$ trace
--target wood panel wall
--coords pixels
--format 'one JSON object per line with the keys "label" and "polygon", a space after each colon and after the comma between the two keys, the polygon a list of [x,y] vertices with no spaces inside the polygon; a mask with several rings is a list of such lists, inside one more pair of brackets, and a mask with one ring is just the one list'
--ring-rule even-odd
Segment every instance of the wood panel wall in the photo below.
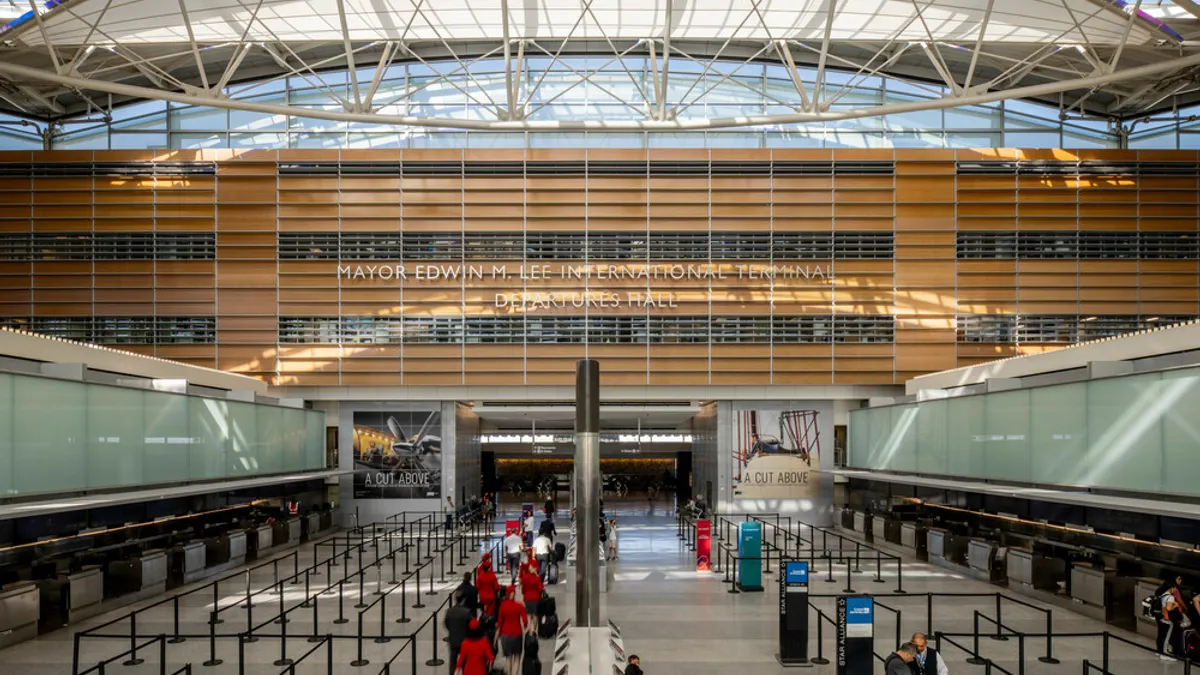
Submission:
{"label": "wood panel wall", "polygon": [[[572,382],[574,361],[584,355],[601,359],[606,383],[640,385],[897,384],[919,374],[1050,347],[1054,345],[956,344],[956,314],[1200,314],[1196,260],[955,260],[958,230],[1197,229],[1200,201],[1197,177],[1154,176],[1116,181],[1077,176],[958,176],[955,161],[1025,159],[1197,162],[1197,153],[1181,151],[853,150],[567,150],[495,150],[52,152],[0,152],[0,168],[21,163],[217,161],[215,176],[37,177],[0,173],[0,231],[216,231],[216,261],[0,261],[0,316],[208,315],[217,317],[218,344],[129,346],[131,350],[247,374],[288,385],[566,384]],[[855,313],[895,315],[894,344],[515,344],[295,345],[276,342],[280,316],[492,314],[497,282],[426,284],[417,288],[339,280],[335,261],[279,260],[275,251],[278,231],[530,231],[893,231],[896,245],[892,260],[835,260],[833,285],[791,284],[725,284],[708,297],[692,297],[674,312],[751,315]],[[546,175],[330,176],[280,175],[280,161],[458,162],[669,161],[688,162],[895,161],[895,175]]]}

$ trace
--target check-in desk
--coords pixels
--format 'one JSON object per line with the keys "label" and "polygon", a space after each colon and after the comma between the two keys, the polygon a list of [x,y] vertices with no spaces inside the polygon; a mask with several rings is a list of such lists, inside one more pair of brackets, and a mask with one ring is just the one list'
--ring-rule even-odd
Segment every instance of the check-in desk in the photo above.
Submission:
{"label": "check-in desk", "polygon": [[287,529],[288,542],[298,546],[302,539],[303,528],[301,518],[297,517],[293,517],[288,519],[285,524]]}
{"label": "check-in desk", "polygon": [[90,565],[85,567],[80,571],[58,577],[66,582],[68,622],[75,623],[100,612],[100,605],[104,599],[104,571],[97,565]]}
{"label": "check-in desk", "polygon": [[1154,596],[1155,592],[1162,583],[1161,579],[1151,578],[1137,578],[1135,582],[1134,595],[1136,602],[1133,613],[1136,623],[1136,631],[1142,635],[1151,636],[1157,636],[1157,629],[1156,620],[1143,616],[1141,604],[1142,600]]}
{"label": "check-in desk", "polygon": [[1029,590],[1036,590],[1057,593],[1059,589],[1059,582],[1065,579],[1065,563],[1060,559],[1048,557],[1027,548],[1009,548],[1007,552],[1007,573],[1010,587],[1023,587]]}
{"label": "check-in desk", "polygon": [[927,559],[927,532],[926,527],[918,523],[906,522],[900,523],[900,543],[902,547],[915,554],[918,559]]}
{"label": "check-in desk", "polygon": [[841,529],[854,530],[855,513],[852,509],[847,508],[843,509],[839,509],[839,521]]}
{"label": "check-in desk", "polygon": [[872,516],[871,521],[871,541],[876,542],[886,542],[887,519],[883,516],[877,514]]}
{"label": "check-in desk", "polygon": [[1111,580],[1116,577],[1115,572],[1082,563],[1078,563],[1071,566],[1071,577],[1070,590],[1072,598],[1079,612],[1106,622],[1112,605],[1109,601]]}
{"label": "check-in desk", "polygon": [[0,648],[36,637],[38,633],[38,625],[40,614],[40,593],[38,585],[33,581],[20,581],[0,588]]}
{"label": "check-in desk", "polygon": [[175,583],[180,585],[194,582],[204,577],[207,564],[207,543],[202,541],[194,541],[178,545],[171,550],[171,562],[172,578]]}
{"label": "check-in desk", "polygon": [[339,522],[340,514],[340,509],[331,509],[333,510],[323,512],[320,514],[321,522],[320,530],[325,530],[334,527],[335,523]]}
{"label": "check-in desk", "polygon": [[872,515],[856,511],[854,514],[854,530],[862,534],[867,541],[873,541],[873,532]]}
{"label": "check-in desk", "polygon": [[278,547],[283,546],[289,542],[290,528],[287,521],[277,521],[271,524],[272,534],[272,547]]}
{"label": "check-in desk", "polygon": [[270,525],[261,525],[256,527],[246,530],[246,547],[247,557],[252,558],[261,557],[273,544],[273,527]]}
{"label": "check-in desk", "polygon": [[996,542],[983,539],[972,538],[968,540],[967,559],[968,566],[977,577],[995,583],[1004,581],[1006,577],[1006,555],[1003,555]]}
{"label": "check-in desk", "polygon": [[138,557],[110,562],[104,577],[105,596],[110,598],[133,593],[161,593],[166,591],[167,567],[167,556],[162,550],[146,552]]}
{"label": "check-in desk", "polygon": [[927,550],[929,561],[933,563],[950,563],[960,565],[965,565],[967,556],[967,539],[940,528],[929,528],[927,532]]}
{"label": "check-in desk", "polygon": [[302,526],[302,541],[312,541],[321,529],[321,514],[313,512],[301,518]]}

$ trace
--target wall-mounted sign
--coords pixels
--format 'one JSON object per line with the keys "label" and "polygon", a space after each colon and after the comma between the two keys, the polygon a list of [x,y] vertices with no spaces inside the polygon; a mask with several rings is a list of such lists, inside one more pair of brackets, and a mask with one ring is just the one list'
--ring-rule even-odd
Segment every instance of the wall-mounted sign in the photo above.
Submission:
{"label": "wall-mounted sign", "polygon": [[354,414],[354,455],[355,459],[354,496],[361,499],[384,498],[441,498],[441,427],[439,411],[359,412]]}

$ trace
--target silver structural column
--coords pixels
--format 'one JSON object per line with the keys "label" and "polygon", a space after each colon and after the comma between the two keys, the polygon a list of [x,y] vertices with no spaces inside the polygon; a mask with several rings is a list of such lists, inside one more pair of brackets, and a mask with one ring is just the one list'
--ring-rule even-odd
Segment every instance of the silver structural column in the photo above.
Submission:
{"label": "silver structural column", "polygon": [[599,364],[597,360],[586,359],[577,362],[576,394],[576,433],[574,462],[576,514],[576,560],[575,583],[576,600],[575,625],[581,627],[600,627],[600,597],[599,520],[600,516],[599,419]]}

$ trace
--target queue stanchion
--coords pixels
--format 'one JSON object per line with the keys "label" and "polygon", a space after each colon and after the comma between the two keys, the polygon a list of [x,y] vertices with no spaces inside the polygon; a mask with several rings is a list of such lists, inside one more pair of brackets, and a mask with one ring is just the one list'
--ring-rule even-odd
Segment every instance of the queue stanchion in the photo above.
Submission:
{"label": "queue stanchion", "polygon": [[848,559],[844,560],[846,569],[846,586],[843,590],[843,593],[849,594],[853,594],[856,592],[853,588],[852,583],[852,575],[853,571]]}
{"label": "queue stanchion", "polygon": [[364,600],[364,584],[365,572],[360,568],[358,575],[358,601],[354,606],[355,609],[364,609],[367,605]]}
{"label": "queue stanchion", "polygon": [[860,559],[860,542],[855,541],[855,547],[854,570],[856,572],[861,572]]}
{"label": "queue stanchion", "polygon": [[396,620],[396,623],[404,624],[409,622],[410,620],[407,616],[406,585],[407,579],[401,580],[401,617]]}
{"label": "queue stanchion", "polygon": [[276,623],[280,624],[280,658],[273,663],[276,667],[292,665],[293,660],[287,657],[287,618],[281,616],[281,620]]}
{"label": "queue stanchion", "polygon": [[246,633],[246,642],[256,642],[257,638],[253,634],[253,621],[252,617],[253,611],[253,605],[251,601],[249,582],[249,573],[247,570],[246,600],[244,608],[246,611],[246,620],[247,624]]}
{"label": "queue stanchion", "polygon": [[390,642],[391,638],[386,636],[386,609],[387,593],[380,597],[380,634],[375,638],[374,642],[377,644],[382,644]]}
{"label": "queue stanchion", "polygon": [[179,595],[175,595],[173,598],[173,637],[168,641],[172,644],[176,644],[184,642],[187,639],[179,636]]}
{"label": "queue stanchion", "polygon": [[415,609],[420,609],[426,607],[421,601],[421,593],[420,586],[421,582],[420,573],[422,568],[418,567],[416,571],[416,581],[415,585],[416,593],[416,603],[411,606]]}
{"label": "queue stanchion", "polygon": [[216,657],[216,651],[215,629],[216,623],[216,611],[214,610],[210,618],[209,627],[209,659],[201,664],[207,667],[212,667],[220,665],[224,662]]}
{"label": "queue stanchion", "polygon": [[873,580],[874,583],[883,583],[884,581],[881,574],[881,563],[882,555],[880,551],[876,548],[876,564],[876,574]]}
{"label": "queue stanchion", "polygon": [[429,596],[434,596],[437,594],[434,589],[434,581],[433,577],[434,575],[433,570],[431,565],[430,567],[428,576],[429,578],[429,588],[426,594]]}
{"label": "queue stanchion", "polygon": [[733,566],[733,579],[731,583],[730,588],[726,593],[733,594],[740,594],[741,592],[737,587],[737,574],[739,559],[737,556],[732,556]]}
{"label": "queue stanchion", "polygon": [[973,643],[972,656],[965,661],[969,664],[976,665],[982,665],[986,661],[979,656],[979,626],[980,612],[974,610],[973,615]]}
{"label": "queue stanchion", "polygon": [[338,581],[338,618],[333,621],[334,624],[344,624],[348,622],[344,615],[344,580]]}
{"label": "queue stanchion", "polygon": [[411,540],[409,543],[404,545],[403,547],[405,555],[405,574],[407,575],[411,573],[410,556],[411,544]]}
{"label": "queue stanchion", "polygon": [[130,644],[131,646],[129,659],[121,664],[125,666],[135,666],[144,663],[144,659],[138,658],[137,653],[138,648],[137,643],[137,614],[135,612],[130,615]]}
{"label": "queue stanchion", "polygon": [[1001,595],[998,591],[995,595],[996,627],[996,634],[990,638],[997,641],[1007,641],[1008,638],[1002,634],[1002,624],[1003,620],[1002,613]]}
{"label": "queue stanchion", "polygon": [[377,574],[377,585],[376,590],[372,592],[372,595],[380,596],[384,595],[382,577],[382,564],[378,561],[374,564]]}
{"label": "queue stanchion", "polygon": [[312,597],[311,607],[312,611],[312,634],[307,641],[311,643],[320,641],[319,632],[319,607],[320,593]]}
{"label": "queue stanchion", "polygon": [[299,550],[292,551],[293,573],[291,583],[294,584],[299,584],[299,564],[298,560],[299,556]]}
{"label": "queue stanchion", "polygon": [[[1057,664],[1061,661],[1053,656],[1053,648],[1052,644],[1053,630],[1052,609],[1046,609],[1046,627],[1045,631],[1046,635],[1046,654],[1038,658],[1039,662],[1050,664]],[[1190,661],[1185,661],[1186,666],[1190,671]]]}
{"label": "queue stanchion", "polygon": [[397,580],[396,567],[396,558],[394,554],[390,556],[391,568],[391,577],[389,581],[389,585],[398,585],[399,581]]}
{"label": "queue stanchion", "polygon": [[823,625],[825,621],[825,617],[821,611],[814,607],[818,614],[817,629],[817,655],[810,659],[811,663],[819,665],[827,665],[830,661],[823,656]]}
{"label": "queue stanchion", "polygon": [[440,640],[438,638],[438,610],[435,609],[432,616],[433,639],[432,658],[426,662],[427,666],[437,667],[445,664],[445,661],[438,657],[438,648]]}
{"label": "queue stanchion", "polygon": [[908,592],[903,589],[903,582],[902,559],[898,556],[896,557],[897,565],[897,587],[893,592],[897,594],[905,594]]}
{"label": "queue stanchion", "polygon": [[369,664],[369,660],[365,659],[363,655],[363,616],[361,611],[358,616],[358,626],[356,642],[357,642],[357,658],[349,664],[354,667],[361,667]]}
{"label": "queue stanchion", "polygon": [[213,583],[213,597],[212,602],[213,610],[210,620],[216,624],[223,623],[223,619],[220,618],[216,610],[219,610],[219,592],[218,588],[219,584],[219,580]]}
{"label": "queue stanchion", "polygon": [[283,584],[282,581],[278,583],[278,593],[279,601],[278,603],[280,615],[278,619],[272,623],[281,625],[288,623],[289,619],[287,619],[284,609],[284,597]]}

